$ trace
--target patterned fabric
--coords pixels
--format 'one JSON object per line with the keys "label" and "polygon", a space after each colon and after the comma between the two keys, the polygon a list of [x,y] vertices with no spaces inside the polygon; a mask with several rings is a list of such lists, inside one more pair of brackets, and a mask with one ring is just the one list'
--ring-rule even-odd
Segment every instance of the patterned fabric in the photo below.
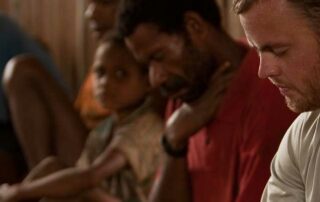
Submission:
{"label": "patterned fabric", "polygon": [[106,147],[115,149],[123,153],[127,159],[129,165],[113,176],[107,179],[101,184],[102,188],[110,194],[120,198],[126,202],[141,202],[145,201],[151,187],[155,173],[158,167],[161,153],[160,138],[163,131],[163,125],[159,116],[152,111],[147,104],[145,104],[127,117],[125,120],[120,123],[115,124],[113,117],[111,116],[104,120],[90,135],[86,145],[84,154],[80,157],[79,166],[85,166],[90,164],[103,152]]}

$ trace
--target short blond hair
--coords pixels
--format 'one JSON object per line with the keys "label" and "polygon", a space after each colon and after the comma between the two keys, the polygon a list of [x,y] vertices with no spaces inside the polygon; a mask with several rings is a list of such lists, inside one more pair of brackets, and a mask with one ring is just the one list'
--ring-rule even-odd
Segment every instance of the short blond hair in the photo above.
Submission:
{"label": "short blond hair", "polygon": [[247,11],[252,5],[255,2],[257,2],[257,0],[233,0],[233,9],[236,14],[240,14]]}
{"label": "short blond hair", "polygon": [[[306,18],[310,25],[313,30],[320,36],[320,0],[287,0],[292,6]],[[266,0],[233,0],[233,9],[236,14],[240,14],[244,13],[250,9],[254,3],[258,3],[260,1],[268,1]]]}

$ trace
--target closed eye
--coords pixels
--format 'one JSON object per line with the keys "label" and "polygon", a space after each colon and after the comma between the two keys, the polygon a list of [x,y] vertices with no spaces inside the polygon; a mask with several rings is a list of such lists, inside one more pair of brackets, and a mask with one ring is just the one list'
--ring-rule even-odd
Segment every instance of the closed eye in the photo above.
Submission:
{"label": "closed eye", "polygon": [[273,54],[277,56],[282,56],[287,52],[289,48],[287,47],[277,47],[279,48],[274,48],[273,50]]}
{"label": "closed eye", "polygon": [[263,47],[258,49],[259,54],[264,53],[269,53],[273,54],[273,55],[278,57],[282,56],[286,54],[289,48],[289,46],[282,46],[284,45],[278,46],[270,46],[266,45],[268,46],[263,46]]}

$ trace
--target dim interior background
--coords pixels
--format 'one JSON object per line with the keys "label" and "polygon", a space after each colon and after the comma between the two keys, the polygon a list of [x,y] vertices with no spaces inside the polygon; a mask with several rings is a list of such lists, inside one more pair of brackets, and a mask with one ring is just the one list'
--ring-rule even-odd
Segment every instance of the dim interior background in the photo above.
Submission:
{"label": "dim interior background", "polygon": [[[75,95],[77,92],[87,72],[92,61],[93,54],[97,43],[90,34],[86,24],[86,20],[83,14],[89,0],[0,0],[0,10],[15,19],[23,28],[27,32],[32,36],[43,43],[48,49],[61,73],[72,90]],[[223,18],[223,24],[227,32],[235,38],[243,37],[243,33],[237,17],[233,13],[231,9],[232,0],[217,0],[220,7]]]}

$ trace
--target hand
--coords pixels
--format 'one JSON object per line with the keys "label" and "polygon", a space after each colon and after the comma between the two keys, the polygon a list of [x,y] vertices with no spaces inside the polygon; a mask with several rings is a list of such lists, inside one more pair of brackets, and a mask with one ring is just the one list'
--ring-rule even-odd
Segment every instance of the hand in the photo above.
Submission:
{"label": "hand", "polygon": [[16,190],[14,186],[11,186],[7,184],[2,184],[0,187],[0,202],[15,202],[16,200],[14,198],[15,193],[16,195]]}
{"label": "hand", "polygon": [[176,110],[167,121],[165,133],[169,142],[172,147],[176,149],[180,149],[186,146],[190,137],[204,126],[214,117],[218,110],[220,102],[224,96],[224,94],[229,85],[229,84],[233,77],[234,73],[234,69],[230,67],[230,63],[225,63],[218,68],[216,72],[212,76],[207,89],[204,93],[199,99],[192,103],[183,103],[181,107]]}

